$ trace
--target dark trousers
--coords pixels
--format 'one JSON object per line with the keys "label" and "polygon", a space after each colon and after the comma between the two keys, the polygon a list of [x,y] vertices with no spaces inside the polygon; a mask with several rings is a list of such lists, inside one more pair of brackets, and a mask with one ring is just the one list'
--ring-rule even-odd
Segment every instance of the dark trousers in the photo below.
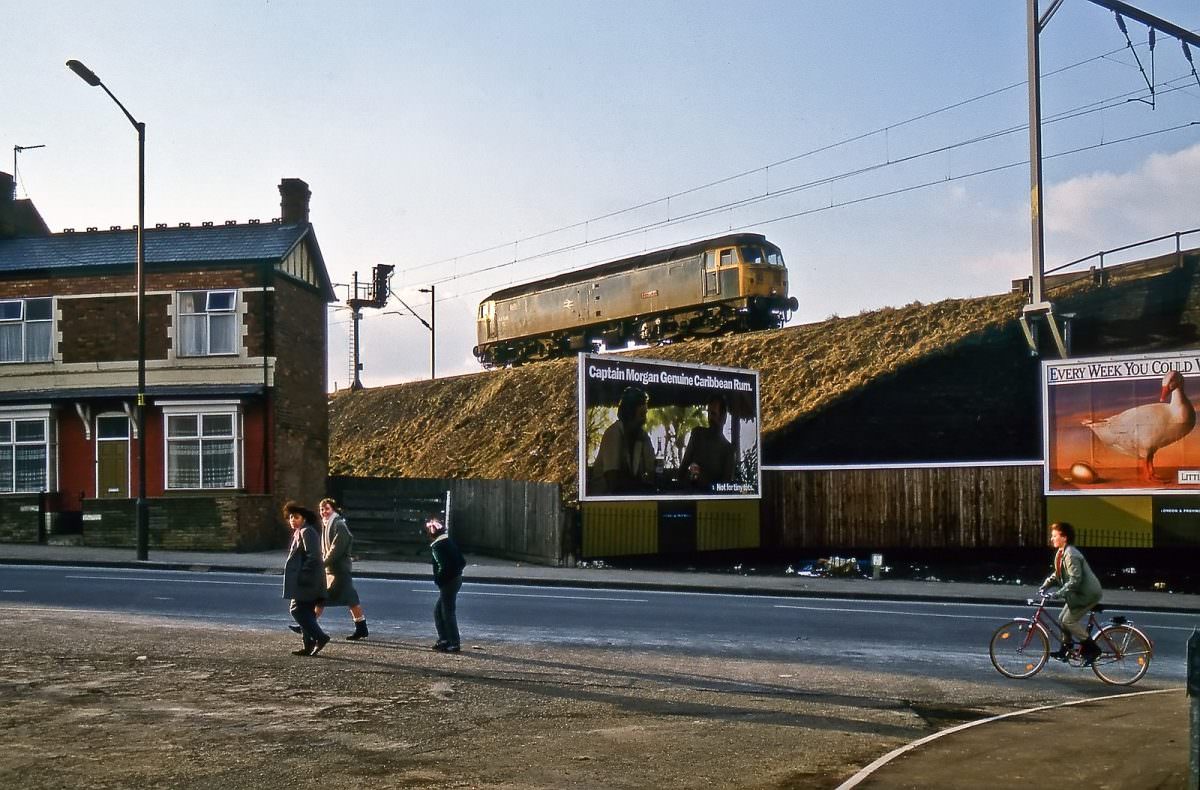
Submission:
{"label": "dark trousers", "polygon": [[316,601],[301,602],[291,598],[289,610],[292,616],[301,629],[306,645],[319,641],[327,641],[328,637],[321,628],[315,613]]}
{"label": "dark trousers", "polygon": [[457,595],[462,585],[462,577],[458,576],[453,579],[439,586],[439,596],[434,608],[434,619],[439,641],[455,646],[460,646],[460,637],[456,615],[456,601]]}

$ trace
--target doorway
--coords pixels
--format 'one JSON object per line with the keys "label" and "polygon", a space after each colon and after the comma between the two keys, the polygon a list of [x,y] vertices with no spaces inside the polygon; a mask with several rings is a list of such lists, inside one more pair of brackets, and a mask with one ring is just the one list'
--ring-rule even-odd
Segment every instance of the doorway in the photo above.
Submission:
{"label": "doorway", "polygon": [[129,498],[130,436],[130,420],[125,414],[97,416],[96,429],[97,482],[96,494],[97,498]]}

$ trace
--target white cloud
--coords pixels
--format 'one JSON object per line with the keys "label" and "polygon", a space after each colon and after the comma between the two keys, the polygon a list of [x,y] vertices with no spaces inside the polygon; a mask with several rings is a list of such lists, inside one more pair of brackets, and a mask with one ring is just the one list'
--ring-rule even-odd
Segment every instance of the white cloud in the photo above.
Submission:
{"label": "white cloud", "polygon": [[1151,155],[1138,168],[1123,173],[1099,172],[1073,178],[1047,188],[1044,204],[1047,245],[1065,249],[1097,249],[1125,244],[1160,235],[1193,228],[1200,224],[1200,201],[1196,199],[1195,185],[1200,178],[1200,143],[1174,153]]}
{"label": "white cloud", "polygon": [[[960,265],[961,270],[964,277],[991,284],[1007,284],[1010,280],[1028,276],[1031,266],[1031,261],[1029,248],[997,250],[983,255],[965,258]],[[999,291],[994,288],[989,288],[984,291],[991,294]]]}

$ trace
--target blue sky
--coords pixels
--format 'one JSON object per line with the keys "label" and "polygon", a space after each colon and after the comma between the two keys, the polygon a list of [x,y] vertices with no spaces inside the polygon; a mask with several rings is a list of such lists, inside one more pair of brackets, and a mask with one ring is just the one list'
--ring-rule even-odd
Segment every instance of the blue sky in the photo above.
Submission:
{"label": "blue sky", "polygon": [[[18,159],[18,196],[32,198],[52,228],[132,225],[136,218],[136,136],[115,105],[64,68],[70,57],[87,63],[147,128],[147,223],[276,217],[280,178],[302,177],[312,188],[312,218],[335,283],[382,262],[396,265],[395,292],[428,319],[428,296],[416,289],[437,285],[438,374],[474,372],[474,312],[480,299],[500,286],[742,227],[764,233],[784,249],[801,324],[886,306],[1000,292],[1030,271],[1025,74],[1025,3],[1020,0],[780,2],[266,2],[0,2],[6,33],[0,52],[0,153],[43,143]],[[1137,240],[1199,227],[1200,125],[1162,131],[1200,120],[1200,90],[1177,41],[1160,37],[1152,61],[1158,94],[1150,107],[1143,77],[1111,13],[1085,0],[1067,0],[1041,36],[1048,266]],[[395,302],[362,322],[363,381],[370,386],[428,376],[429,332]],[[330,310],[330,384],[347,386],[347,312]],[[1134,4],[1190,30],[1200,30],[1197,0],[1139,0]],[[1127,22],[1137,53],[1150,74],[1145,27]]]}

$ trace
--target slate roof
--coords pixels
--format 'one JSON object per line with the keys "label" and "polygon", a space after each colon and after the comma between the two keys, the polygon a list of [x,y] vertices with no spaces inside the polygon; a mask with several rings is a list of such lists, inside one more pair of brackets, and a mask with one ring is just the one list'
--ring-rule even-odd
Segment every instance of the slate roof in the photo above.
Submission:
{"label": "slate roof", "polygon": [[[280,261],[307,236],[311,239],[313,252],[319,263],[323,291],[331,300],[333,296],[323,259],[309,223],[285,224],[265,223],[146,229],[144,236],[146,266],[204,265]],[[71,269],[90,267],[132,267],[136,259],[136,232],[130,229],[104,231],[68,232],[47,235],[0,239],[0,273],[43,271],[65,274]]]}

